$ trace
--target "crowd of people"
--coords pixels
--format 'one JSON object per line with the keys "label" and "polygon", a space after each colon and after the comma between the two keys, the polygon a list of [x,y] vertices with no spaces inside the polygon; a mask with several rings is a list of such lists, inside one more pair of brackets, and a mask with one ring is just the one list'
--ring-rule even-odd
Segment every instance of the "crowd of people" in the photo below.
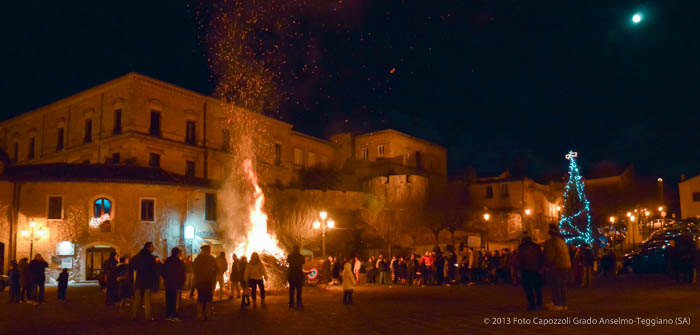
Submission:
{"label": "crowd of people", "polygon": [[[577,248],[565,243],[556,225],[550,225],[549,238],[542,246],[535,243],[527,233],[523,234],[520,245],[512,251],[507,248],[488,251],[460,244],[457,250],[448,244],[443,252],[438,245],[421,255],[413,254],[386,257],[382,254],[370,257],[364,261],[359,257],[342,258],[331,256],[321,262],[317,283],[327,285],[343,285],[343,304],[353,304],[353,288],[361,282],[368,284],[419,286],[501,284],[523,285],[529,310],[543,309],[542,287],[546,279],[552,290],[552,303],[546,307],[553,310],[567,310],[566,286],[576,285],[586,288],[593,286],[593,278],[597,275],[608,277],[617,275],[618,263],[613,250],[583,244]],[[213,317],[212,305],[217,288],[219,300],[223,300],[228,289],[228,299],[241,299],[241,310],[251,305],[257,309],[258,295],[261,307],[265,308],[265,282],[268,278],[266,268],[257,253],[252,253],[249,259],[232,254],[230,265],[224,252],[214,258],[208,245],[201,246],[201,252],[193,262],[191,255],[184,260],[179,248],[173,248],[169,257],[163,261],[153,254],[154,247],[149,241],[134,258],[112,252],[102,266],[100,282],[108,306],[131,307],[131,318],[135,319],[143,307],[145,320],[152,320],[151,301],[153,292],[165,289],[166,320],[180,321],[178,310],[182,304],[183,290],[188,290],[191,299],[197,294],[197,318],[204,321]],[[49,264],[38,253],[31,262],[26,258],[12,262],[8,273],[10,282],[10,303],[42,304],[44,296],[45,271]],[[699,259],[694,241],[680,238],[668,248],[669,271],[678,282],[692,282],[695,261]],[[288,270],[289,308],[302,308],[302,289],[310,273],[304,270],[305,260],[296,245],[287,258]],[[58,301],[66,301],[69,272],[64,268],[58,277]]]}
{"label": "crowd of people", "polygon": [[10,291],[10,303],[27,303],[38,306],[43,303],[44,299],[45,285],[46,278],[45,274],[45,270],[49,265],[43,258],[41,254],[36,254],[30,262],[28,258],[21,258],[19,263],[13,260],[10,265],[8,272]]}

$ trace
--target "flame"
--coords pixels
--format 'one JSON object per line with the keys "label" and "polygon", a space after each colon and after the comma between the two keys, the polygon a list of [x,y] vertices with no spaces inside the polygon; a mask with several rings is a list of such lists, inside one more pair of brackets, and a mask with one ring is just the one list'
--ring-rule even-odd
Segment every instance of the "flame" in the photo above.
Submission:
{"label": "flame", "polygon": [[254,188],[254,202],[250,211],[248,230],[244,241],[239,244],[236,250],[237,255],[245,255],[249,258],[253,252],[269,254],[279,259],[283,259],[285,254],[278,246],[278,242],[275,237],[269,234],[267,230],[267,216],[263,210],[265,198],[262,190],[258,183],[258,179],[251,159],[246,159],[243,163],[243,168],[248,180]]}

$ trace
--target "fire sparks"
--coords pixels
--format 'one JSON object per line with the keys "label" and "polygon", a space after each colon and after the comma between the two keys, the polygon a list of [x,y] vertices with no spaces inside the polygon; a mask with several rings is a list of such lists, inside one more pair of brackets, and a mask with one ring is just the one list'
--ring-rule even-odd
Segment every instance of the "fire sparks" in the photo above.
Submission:
{"label": "fire sparks", "polygon": [[264,253],[269,254],[279,259],[284,258],[284,253],[278,246],[278,241],[271,235],[267,232],[267,216],[263,210],[265,198],[262,190],[258,183],[258,179],[253,166],[251,159],[246,159],[243,163],[243,168],[248,180],[254,188],[253,197],[254,195],[254,202],[250,212],[248,231],[245,240],[238,245],[236,252],[239,255],[246,255],[248,258],[254,252]]}

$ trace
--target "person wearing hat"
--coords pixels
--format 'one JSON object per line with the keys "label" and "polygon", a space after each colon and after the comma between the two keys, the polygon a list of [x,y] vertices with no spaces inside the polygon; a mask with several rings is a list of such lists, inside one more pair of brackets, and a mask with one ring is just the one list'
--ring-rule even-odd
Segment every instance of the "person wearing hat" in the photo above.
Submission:
{"label": "person wearing hat", "polygon": [[567,310],[566,299],[566,282],[568,273],[571,268],[571,261],[569,255],[568,248],[561,235],[557,226],[553,224],[549,224],[549,238],[544,245],[544,254],[547,266],[551,276],[552,298],[553,302],[552,310]]}
{"label": "person wearing hat", "polygon": [[528,305],[528,310],[534,310],[542,308],[542,279],[541,272],[544,266],[544,256],[540,246],[534,243],[528,232],[523,232],[522,237],[522,242],[517,250],[517,268],[521,271],[522,285],[525,292]]}

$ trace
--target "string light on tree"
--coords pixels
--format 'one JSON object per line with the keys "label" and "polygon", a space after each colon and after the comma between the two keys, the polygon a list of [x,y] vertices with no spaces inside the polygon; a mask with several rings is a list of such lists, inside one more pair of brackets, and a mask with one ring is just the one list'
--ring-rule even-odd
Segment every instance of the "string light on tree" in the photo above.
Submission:
{"label": "string light on tree", "polygon": [[571,151],[564,156],[569,162],[569,179],[565,187],[563,197],[564,203],[562,207],[562,212],[559,224],[560,230],[566,242],[570,244],[592,244],[594,240],[592,234],[590,210],[590,204],[585,195],[584,183],[575,159],[579,156],[577,152]]}

